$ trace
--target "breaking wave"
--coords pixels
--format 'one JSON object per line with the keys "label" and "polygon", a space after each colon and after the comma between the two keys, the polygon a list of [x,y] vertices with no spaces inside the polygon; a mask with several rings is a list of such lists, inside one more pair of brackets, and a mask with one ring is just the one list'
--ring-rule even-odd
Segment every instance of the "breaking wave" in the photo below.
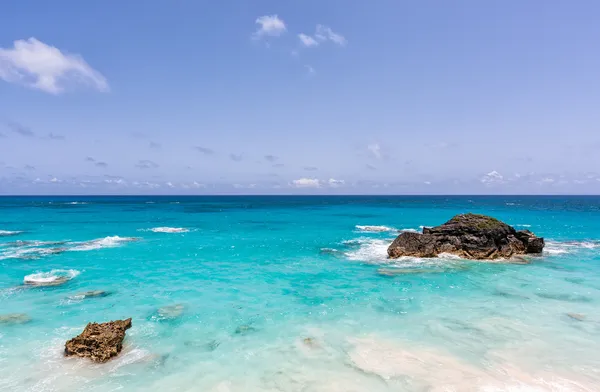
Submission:
{"label": "breaking wave", "polygon": [[11,236],[17,235],[23,233],[23,231],[16,231],[0,230],[0,237]]}
{"label": "breaking wave", "polygon": [[185,233],[190,231],[189,229],[185,228],[162,227],[154,227],[156,228],[146,229],[142,229],[142,231],[150,231],[156,233]]}
{"label": "breaking wave", "polygon": [[125,237],[113,236],[110,236],[99,239],[97,239],[80,243],[68,250],[75,251],[86,251],[99,249],[106,248],[117,247],[127,242],[131,242],[140,240],[140,238],[134,237]]}
{"label": "breaking wave", "polygon": [[356,225],[355,227],[358,231],[367,232],[387,232],[398,231],[398,230],[392,227],[385,226],[369,225]]}
{"label": "breaking wave", "polygon": [[571,253],[583,250],[597,249],[600,248],[600,241],[596,240],[589,241],[567,241],[563,242],[551,241],[547,241],[543,253],[550,255],[557,255]]}
{"label": "breaking wave", "polygon": [[68,270],[53,270],[49,272],[42,272],[28,275],[24,277],[24,284],[33,285],[50,285],[54,284],[63,283],[74,278],[80,274],[80,272],[76,270],[72,269]]}

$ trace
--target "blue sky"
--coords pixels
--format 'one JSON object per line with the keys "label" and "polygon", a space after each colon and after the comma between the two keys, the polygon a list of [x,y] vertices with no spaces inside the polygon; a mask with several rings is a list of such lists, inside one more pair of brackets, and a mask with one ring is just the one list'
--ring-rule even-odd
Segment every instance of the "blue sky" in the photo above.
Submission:
{"label": "blue sky", "polygon": [[0,194],[286,194],[321,193],[325,194],[586,193],[600,193],[600,23],[600,3],[589,0],[573,2],[522,1],[494,2],[470,0],[440,1],[233,1],[104,1],[100,2],[23,0],[0,4]]}

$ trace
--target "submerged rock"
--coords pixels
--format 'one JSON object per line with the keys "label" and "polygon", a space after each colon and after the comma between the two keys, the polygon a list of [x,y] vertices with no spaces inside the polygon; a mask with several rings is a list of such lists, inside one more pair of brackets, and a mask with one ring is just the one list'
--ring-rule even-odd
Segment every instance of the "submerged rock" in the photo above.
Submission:
{"label": "submerged rock", "polygon": [[111,293],[106,291],[98,290],[93,290],[85,292],[84,292],[73,295],[68,298],[76,300],[84,299],[101,297],[105,297],[110,295]]}
{"label": "submerged rock", "polygon": [[130,319],[112,321],[100,324],[96,323],[89,323],[81,334],[65,343],[65,356],[73,356],[86,357],[96,362],[104,363],[121,352],[126,330],[132,327],[131,317]]}
{"label": "submerged rock", "polygon": [[14,314],[10,314],[0,315],[0,324],[10,325],[17,324],[24,324],[30,321],[31,321],[31,319],[27,314],[19,313],[12,313]]}
{"label": "submerged rock", "polygon": [[571,318],[572,319],[579,321],[584,321],[586,317],[585,316],[585,315],[577,313],[567,313],[567,316]]}
{"label": "submerged rock", "polygon": [[243,335],[257,331],[255,330],[257,329],[249,325],[241,325],[237,327],[235,331],[235,334]]}
{"label": "submerged rock", "polygon": [[456,216],[442,225],[430,228],[424,228],[422,233],[405,232],[399,235],[388,248],[388,257],[395,258],[404,256],[423,257],[435,257],[443,253],[453,254],[466,259],[487,259],[508,258],[518,255],[534,253],[541,253],[544,246],[544,239],[536,236],[528,230],[517,231],[512,227],[492,217],[470,213]]}
{"label": "submerged rock", "polygon": [[174,320],[182,316],[182,315],[186,307],[182,304],[174,304],[176,305],[165,306],[158,309],[150,318],[159,321]]}

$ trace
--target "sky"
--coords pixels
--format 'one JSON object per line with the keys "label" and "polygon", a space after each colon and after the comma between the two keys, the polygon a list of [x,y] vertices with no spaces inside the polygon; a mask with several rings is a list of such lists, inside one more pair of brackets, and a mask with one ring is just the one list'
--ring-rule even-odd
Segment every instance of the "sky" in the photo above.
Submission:
{"label": "sky", "polygon": [[594,0],[566,1],[388,0],[366,1],[330,0],[281,1],[107,0],[101,2],[24,0],[3,2],[0,9],[0,194],[600,194],[600,3]]}

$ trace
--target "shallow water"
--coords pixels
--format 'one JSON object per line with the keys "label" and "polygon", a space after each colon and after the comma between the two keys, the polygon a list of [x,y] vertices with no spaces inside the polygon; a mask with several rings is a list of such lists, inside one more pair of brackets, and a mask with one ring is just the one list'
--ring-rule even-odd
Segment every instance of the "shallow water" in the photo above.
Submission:
{"label": "shallow water", "polygon": [[[0,315],[26,313],[28,322],[0,323],[0,391],[24,391],[280,391],[598,391],[600,373],[600,198],[594,197],[197,197],[0,198],[0,233],[11,233],[0,238]],[[526,265],[464,261],[451,256],[434,259],[386,260],[386,248],[399,231],[441,224],[455,214],[469,211],[490,214],[520,228],[526,228],[547,238],[546,252]],[[103,365],[61,356],[65,341],[81,332],[87,322],[133,317],[121,356]],[[63,285],[24,287],[24,277],[53,282],[52,275],[69,277]],[[104,295],[82,295],[95,290],[105,291]]]}

